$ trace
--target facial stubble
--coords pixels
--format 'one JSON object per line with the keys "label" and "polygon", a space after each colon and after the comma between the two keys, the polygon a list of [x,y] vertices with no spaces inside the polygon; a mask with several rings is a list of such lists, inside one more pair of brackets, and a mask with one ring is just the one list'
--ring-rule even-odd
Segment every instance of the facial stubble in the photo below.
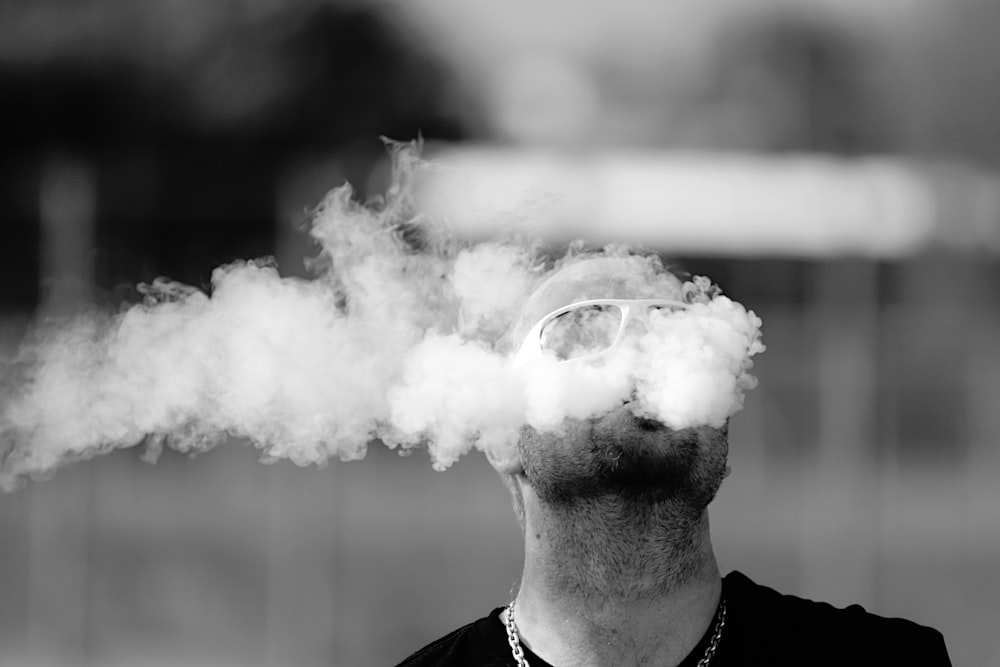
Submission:
{"label": "facial stubble", "polygon": [[623,411],[603,418],[571,422],[560,433],[545,433],[526,428],[518,445],[525,476],[541,502],[553,508],[586,500],[608,496],[619,497],[624,501],[655,504],[661,502],[676,503],[695,513],[701,513],[715,496],[726,473],[728,450],[727,428],[696,427],[677,430]]}
{"label": "facial stubble", "polygon": [[[545,540],[548,553],[558,555],[547,570],[551,582],[582,597],[605,596],[633,599],[668,591],[704,571],[707,533],[707,507],[716,494],[727,471],[727,429],[699,428],[672,430],[660,424],[618,415],[610,418],[573,423],[562,434],[544,434],[526,430],[519,445],[525,476],[539,505],[531,538]],[[515,494],[515,506],[524,501]],[[523,506],[517,508],[523,517]]]}

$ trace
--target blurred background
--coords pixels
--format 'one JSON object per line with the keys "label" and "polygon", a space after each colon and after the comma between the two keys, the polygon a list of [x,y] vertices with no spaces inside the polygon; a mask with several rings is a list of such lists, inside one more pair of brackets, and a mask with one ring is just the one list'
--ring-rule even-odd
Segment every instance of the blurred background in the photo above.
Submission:
{"label": "blurred background", "polygon": [[[0,345],[10,349],[33,318],[94,302],[110,308],[138,300],[134,285],[163,275],[204,288],[214,267],[238,259],[275,254],[284,275],[305,275],[302,259],[314,253],[299,226],[327,189],[349,180],[362,200],[383,190],[389,169],[381,137],[425,140],[425,154],[457,167],[425,191],[426,205],[473,238],[520,219],[556,242],[578,236],[643,241],[684,271],[706,274],[763,318],[767,351],[756,363],[761,384],[732,423],[732,474],[712,508],[720,564],[790,593],[907,617],[942,630],[956,665],[1000,666],[996,629],[1000,626],[1000,346],[1000,40],[1000,4],[978,0],[692,0],[580,3],[569,0],[225,0],[8,0],[0,7]],[[237,441],[192,459],[167,451],[153,467],[135,450],[116,451],[0,497],[0,664],[16,666],[369,666],[393,664],[414,649],[505,602],[520,572],[520,535],[504,489],[478,453],[437,474],[421,454],[404,458],[375,446],[364,461],[317,468],[258,464],[255,449]]]}

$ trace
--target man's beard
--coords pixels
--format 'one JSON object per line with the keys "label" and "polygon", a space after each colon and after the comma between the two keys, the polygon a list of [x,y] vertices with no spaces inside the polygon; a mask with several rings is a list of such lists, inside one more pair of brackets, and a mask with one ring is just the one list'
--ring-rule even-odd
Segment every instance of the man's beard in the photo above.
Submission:
{"label": "man's beard", "polygon": [[599,419],[570,424],[564,434],[542,434],[529,430],[524,433],[519,446],[526,477],[542,502],[553,507],[601,497],[616,497],[627,503],[652,504],[667,502],[676,509],[683,508],[699,515],[714,498],[726,474],[728,449],[727,428],[700,427],[677,430],[634,416],[630,411],[623,409]]}
{"label": "man's beard", "polygon": [[661,424],[645,422],[629,413],[573,424],[561,436],[526,433],[520,445],[525,474],[542,508],[538,523],[552,554],[557,554],[558,566],[548,569],[549,580],[562,589],[582,598],[611,598],[636,600],[669,591],[703,572],[710,554],[703,540],[707,539],[707,509],[727,472],[727,429],[698,428],[673,431]]}

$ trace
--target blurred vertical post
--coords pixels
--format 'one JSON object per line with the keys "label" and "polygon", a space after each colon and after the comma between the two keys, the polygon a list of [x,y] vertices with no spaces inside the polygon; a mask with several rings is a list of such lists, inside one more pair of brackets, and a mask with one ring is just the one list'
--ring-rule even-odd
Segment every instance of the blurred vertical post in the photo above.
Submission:
{"label": "blurred vertical post", "polygon": [[874,597],[877,538],[876,491],[872,472],[875,423],[877,340],[877,272],[874,262],[867,260],[834,260],[818,266],[811,326],[818,348],[818,442],[813,458],[805,460],[803,472],[807,481],[806,510],[802,515],[802,589],[807,596],[844,604],[856,602],[871,607]]}
{"label": "blurred vertical post", "polygon": [[1000,354],[996,345],[1000,337],[1000,316],[997,312],[996,269],[981,258],[978,263],[975,279],[969,281],[967,301],[969,348],[966,370],[967,394],[968,443],[965,473],[967,516],[972,523],[969,533],[993,542],[983,546],[992,547],[994,554],[1000,547],[1000,521],[997,514],[1000,490],[997,480],[1000,475],[1000,411],[996,408],[1000,400]]}
{"label": "blurred vertical post", "polygon": [[[980,259],[967,297],[969,349],[966,368],[967,394],[966,417],[969,423],[966,464],[964,472],[965,494],[964,514],[966,521],[964,531],[967,562],[981,561],[995,563],[996,554],[1000,553],[1000,484],[1000,412],[1000,351],[996,342],[1000,339],[1000,320],[997,281],[1000,263],[994,256]],[[1000,624],[1000,609],[989,586],[981,597],[990,602],[970,619],[971,612],[962,620],[974,636],[989,636],[993,638],[977,644],[982,664],[1000,664],[1000,646],[993,635]]]}
{"label": "blurred vertical post", "polygon": [[[299,469],[284,461],[269,467],[266,473],[267,520],[264,648],[265,666],[336,664],[340,629],[337,622],[335,592],[338,571],[336,538],[341,518],[338,501],[336,464],[322,471]],[[316,526],[317,516],[322,523]]]}
{"label": "blurred vertical post", "polygon": [[91,165],[80,159],[58,155],[45,162],[42,169],[39,190],[39,217],[41,228],[40,263],[43,288],[47,282],[49,290],[45,291],[42,306],[46,315],[64,313],[87,302],[91,296],[93,281],[93,247],[97,205],[95,173]]}
{"label": "blurred vertical post", "polygon": [[[29,656],[34,660],[55,661],[59,664],[87,665],[89,651],[88,620],[89,534],[93,521],[92,477],[88,468],[84,467],[62,475],[58,485],[36,484],[30,487],[30,508],[28,540],[28,585],[27,640]],[[43,163],[39,183],[40,262],[44,297],[40,309],[42,317],[70,313],[90,297],[93,281],[92,255],[96,209],[96,181],[92,167],[83,160],[55,154]]]}

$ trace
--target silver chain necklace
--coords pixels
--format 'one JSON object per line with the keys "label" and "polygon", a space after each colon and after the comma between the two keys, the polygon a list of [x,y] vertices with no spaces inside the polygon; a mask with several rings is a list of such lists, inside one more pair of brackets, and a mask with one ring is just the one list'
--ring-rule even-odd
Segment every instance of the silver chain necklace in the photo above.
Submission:
{"label": "silver chain necklace", "polygon": [[[513,656],[518,667],[530,667],[524,655],[514,618],[515,604],[513,600],[507,607],[506,629],[509,643]],[[725,624],[726,612],[726,600],[722,598],[719,606],[712,636],[704,655],[697,663],[697,667],[707,667],[715,653],[719,644]]]}

